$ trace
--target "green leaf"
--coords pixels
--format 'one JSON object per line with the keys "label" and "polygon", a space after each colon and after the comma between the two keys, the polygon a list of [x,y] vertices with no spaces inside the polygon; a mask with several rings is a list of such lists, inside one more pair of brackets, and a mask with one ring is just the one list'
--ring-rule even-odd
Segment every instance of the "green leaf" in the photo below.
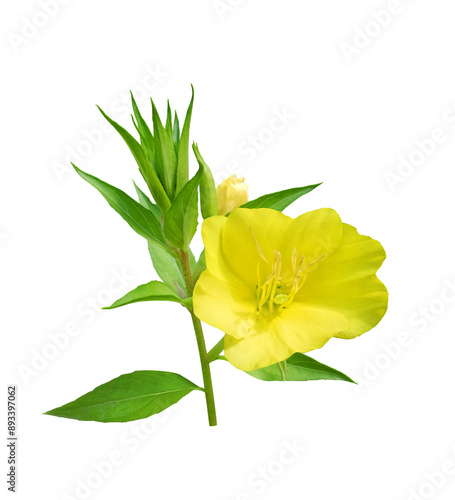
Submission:
{"label": "green leaf", "polygon": [[[185,290],[185,285],[181,266],[175,255],[170,255],[168,252],[157,246],[149,242],[148,245],[149,253],[154,267],[161,280],[174,290]],[[158,207],[152,203],[146,195],[134,183],[140,204],[151,211],[155,216],[161,225],[161,213]],[[194,256],[190,250],[190,262],[193,266],[194,260]]]}
{"label": "green leaf", "polygon": [[85,421],[112,422],[126,422],[146,418],[162,411],[174,404],[192,391],[202,389],[185,378],[175,373],[158,371],[138,371],[123,375],[97,387],[92,391],[69,403],[45,413],[49,415]]}
{"label": "green leaf", "polygon": [[125,296],[114,302],[111,306],[105,307],[102,309],[112,309],[137,302],[154,301],[167,301],[176,302],[184,305],[188,303],[188,301],[178,296],[169,286],[162,282],[158,281],[152,281],[150,282],[139,286],[135,289],[127,293]]}
{"label": "green leaf", "polygon": [[182,131],[179,143],[178,154],[176,189],[177,195],[187,182],[189,178],[189,141],[190,127],[194,98],[194,89],[192,85],[192,97],[187,112]]}
{"label": "green leaf", "polygon": [[206,268],[206,264],[205,249],[203,249],[196,264],[193,273],[193,278],[195,282],[197,281],[202,273]]}
{"label": "green leaf", "polygon": [[137,123],[136,127],[140,136],[142,147],[148,152],[150,161],[153,161],[155,154],[155,143],[154,138],[146,122],[143,118],[140,112],[132,92],[131,93],[132,105],[135,118]]}
{"label": "green leaf", "polygon": [[153,125],[155,137],[155,164],[154,164],[157,174],[163,185],[170,199],[173,200],[176,182],[177,160],[175,150],[172,140],[172,130],[165,129],[163,126],[153,100],[152,99]]}
{"label": "green leaf", "polygon": [[202,171],[200,184],[201,206],[201,212],[204,219],[213,216],[218,215],[217,197],[214,179],[211,171],[201,155],[197,144],[193,143],[192,147],[198,163]]}
{"label": "green leaf", "polygon": [[129,224],[132,229],[152,243],[159,246],[170,253],[173,253],[165,241],[161,226],[152,212],[142,206],[128,195],[119,189],[91,175],[84,172],[73,164],[76,171],[81,177],[97,189],[115,211]]}
{"label": "green leaf", "polygon": [[167,114],[165,128],[168,133],[168,134],[172,136],[172,113],[169,101],[168,99],[167,104]]}
{"label": "green leaf", "polygon": [[136,192],[138,196],[139,203],[145,208],[152,212],[155,217],[160,224],[161,224],[161,211],[157,205],[151,202],[151,201],[148,197],[136,184],[133,179],[133,182]]}
{"label": "green leaf", "polygon": [[[286,381],[299,381],[322,380],[340,380],[355,383],[353,380],[339,371],[321,363],[301,353],[296,353],[287,360],[286,365]],[[282,372],[277,363],[268,367],[252,371],[246,373],[258,379],[265,381],[282,381]]]}
{"label": "green leaf", "polygon": [[172,137],[176,151],[177,156],[178,154],[178,148],[180,137],[180,133],[179,122],[177,114],[177,112],[175,112],[174,121],[172,132]]}
{"label": "green leaf", "polygon": [[293,188],[269,194],[264,195],[254,200],[248,202],[241,206],[241,208],[248,208],[252,209],[263,208],[270,208],[278,211],[282,211],[292,203],[302,196],[310,192],[323,183],[318,184],[302,187]]}
{"label": "green leaf", "polygon": [[178,248],[187,251],[197,228],[198,222],[198,188],[202,172],[200,167],[195,176],[189,181],[185,185],[173,202],[170,208],[165,214],[164,233],[169,242]]}
{"label": "green leaf", "polygon": [[149,242],[148,248],[153,265],[158,275],[164,283],[173,289],[178,290],[185,290],[185,286],[182,269],[179,262],[167,252],[160,248],[150,243]]}
{"label": "green leaf", "polygon": [[105,118],[123,138],[133,155],[139,167],[139,169],[151,192],[155,201],[164,212],[170,207],[170,200],[166,193],[151,164],[144,150],[137,140],[127,131],[117,123],[106,115],[102,109],[97,107]]}

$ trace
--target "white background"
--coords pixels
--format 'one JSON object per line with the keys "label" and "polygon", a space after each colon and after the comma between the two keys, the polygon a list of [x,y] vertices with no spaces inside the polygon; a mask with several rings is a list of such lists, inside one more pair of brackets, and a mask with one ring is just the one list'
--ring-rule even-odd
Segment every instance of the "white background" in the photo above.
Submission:
{"label": "white background", "polygon": [[[19,385],[19,473],[17,499],[199,499],[201,500],[295,499],[452,499],[455,492],[455,470],[445,463],[445,473],[433,475],[445,462],[455,463],[454,324],[455,283],[453,207],[455,138],[455,30],[453,0],[274,2],[269,0],[49,1],[53,18],[44,15],[43,3],[32,1],[2,2],[0,281],[2,323],[2,395],[5,400],[8,382]],[[145,244],[93,189],[68,168],[68,161],[134,194],[132,180],[141,181],[132,156],[116,133],[95,132],[103,121],[94,104],[100,104],[113,118],[132,129],[124,97],[134,90],[146,116],[150,117],[147,96],[152,96],[162,112],[168,97],[183,119],[194,83],[196,93],[191,136],[220,180],[234,171],[246,177],[252,197],[284,188],[325,182],[286,211],[291,216],[328,205],[339,212],[342,219],[382,242],[389,256],[379,274],[390,291],[390,308],[381,325],[354,341],[333,340],[313,356],[361,381],[359,387],[341,382],[266,383],[251,378],[226,363],[216,362],[213,369],[219,427],[208,428],[202,393],[191,393],[165,416],[128,424],[96,424],[41,415],[121,374],[141,369],[177,371],[195,382],[201,383],[196,346],[188,315],[176,304],[139,304],[106,312],[100,306],[155,277]],[[274,133],[266,130],[277,112],[292,116]],[[52,349],[50,335],[66,338],[66,348]],[[215,329],[206,328],[207,342],[212,346],[221,336]],[[115,465],[104,465],[104,479],[96,471],[96,464],[116,458]],[[261,150],[245,148],[250,137],[259,137]],[[399,168],[400,157],[411,158],[415,166]],[[114,277],[115,272],[128,276],[123,286]],[[419,154],[416,141],[423,141],[427,155]],[[6,475],[6,447],[0,455]],[[380,13],[381,27],[374,13],[390,9],[392,14]],[[66,329],[76,328],[72,338],[62,333]],[[285,446],[297,446],[294,457]]]}

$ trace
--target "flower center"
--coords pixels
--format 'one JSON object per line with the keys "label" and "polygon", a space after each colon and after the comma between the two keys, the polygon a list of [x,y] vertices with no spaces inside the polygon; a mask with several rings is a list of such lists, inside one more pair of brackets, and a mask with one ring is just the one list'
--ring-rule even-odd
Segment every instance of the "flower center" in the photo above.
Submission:
{"label": "flower center", "polygon": [[291,259],[291,268],[283,270],[281,253],[274,249],[274,261],[272,267],[272,271],[265,281],[262,281],[261,274],[261,266],[263,262],[270,264],[260,248],[259,244],[250,227],[250,231],[258,250],[259,256],[257,267],[257,283],[256,287],[257,311],[263,313],[279,313],[285,308],[291,305],[296,295],[304,285],[307,274],[304,271],[324,257],[326,253],[309,264],[304,266],[305,255],[302,255],[299,260],[297,253],[297,248],[293,247]]}

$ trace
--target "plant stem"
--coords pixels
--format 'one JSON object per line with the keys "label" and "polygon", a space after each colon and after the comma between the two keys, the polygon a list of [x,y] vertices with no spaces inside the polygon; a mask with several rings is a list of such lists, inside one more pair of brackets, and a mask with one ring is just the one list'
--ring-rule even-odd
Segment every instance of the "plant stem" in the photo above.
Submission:
{"label": "plant stem", "polygon": [[[192,306],[189,312],[190,312],[196,337],[203,377],[204,389],[206,400],[209,424],[211,426],[216,426],[217,424],[215,404],[213,390],[209,360],[201,322],[195,315]],[[194,281],[191,271],[188,252],[181,251],[181,260],[180,260],[184,276],[187,294],[188,297],[193,297]]]}

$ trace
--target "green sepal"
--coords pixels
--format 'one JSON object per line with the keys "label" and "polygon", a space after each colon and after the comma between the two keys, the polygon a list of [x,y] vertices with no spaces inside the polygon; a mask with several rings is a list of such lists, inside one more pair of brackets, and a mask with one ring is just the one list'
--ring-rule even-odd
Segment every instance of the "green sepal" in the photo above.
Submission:
{"label": "green sepal", "polygon": [[78,174],[91,185],[96,188],[114,210],[129,224],[131,228],[150,242],[168,252],[172,255],[173,251],[169,247],[166,242],[161,227],[154,214],[121,190],[95,177],[80,170],[76,165],[72,164]]}
{"label": "green sepal", "polygon": [[278,211],[282,211],[299,198],[304,195],[310,192],[323,183],[319,183],[303,187],[293,188],[269,194],[264,195],[256,199],[249,201],[241,206],[241,208],[251,208],[249,209],[268,208],[273,209]]}
{"label": "green sepal", "polygon": [[179,142],[178,151],[177,171],[176,186],[176,193],[177,195],[188,181],[189,177],[189,141],[190,127],[194,98],[194,89],[191,84],[192,91],[192,95],[185,119]]}
{"label": "green sepal", "polygon": [[[324,380],[337,380],[355,383],[351,378],[341,372],[319,362],[301,353],[296,353],[286,361],[286,381],[301,381]],[[268,367],[244,373],[246,373],[258,379],[265,381],[283,381],[283,372],[278,363]]]}
{"label": "green sepal", "polygon": [[69,403],[45,413],[48,415],[85,421],[112,422],[127,422],[145,418],[155,414],[159,413],[177,402],[192,391],[202,389],[177,373],[158,371],[137,371],[132,373],[123,375],[99,386],[92,391]]}
{"label": "green sepal", "polygon": [[200,184],[200,194],[201,198],[200,202],[202,215],[204,219],[213,216],[218,215],[217,196],[215,184],[211,170],[201,155],[197,144],[193,142],[192,148],[200,168],[202,168],[202,172]]}
{"label": "green sepal", "polygon": [[[155,201],[164,212],[170,207],[170,200],[163,187],[152,165],[147,157],[147,155],[140,143],[125,129],[105,114],[103,110],[98,105],[98,108],[107,121],[109,122],[125,141],[133,155],[139,167],[141,173],[150,190]],[[139,129],[139,124],[136,125]]]}
{"label": "green sepal", "polygon": [[172,131],[164,127],[161,121],[153,100],[151,100],[153,116],[153,126],[155,137],[155,161],[154,166],[159,179],[160,179],[170,200],[173,200],[175,191],[177,167],[177,159],[172,139]]}
{"label": "green sepal", "polygon": [[165,214],[164,233],[169,242],[176,247],[188,251],[192,239],[196,231],[198,223],[198,189],[203,168],[199,168],[199,170],[191,180],[186,183],[173,202],[170,208]]}
{"label": "green sepal", "polygon": [[176,302],[186,306],[188,303],[188,299],[178,296],[177,293],[166,284],[159,281],[152,281],[150,282],[139,286],[135,289],[129,292],[124,296],[113,303],[111,306],[103,307],[103,309],[112,309],[138,302],[155,301],[167,301]]}

